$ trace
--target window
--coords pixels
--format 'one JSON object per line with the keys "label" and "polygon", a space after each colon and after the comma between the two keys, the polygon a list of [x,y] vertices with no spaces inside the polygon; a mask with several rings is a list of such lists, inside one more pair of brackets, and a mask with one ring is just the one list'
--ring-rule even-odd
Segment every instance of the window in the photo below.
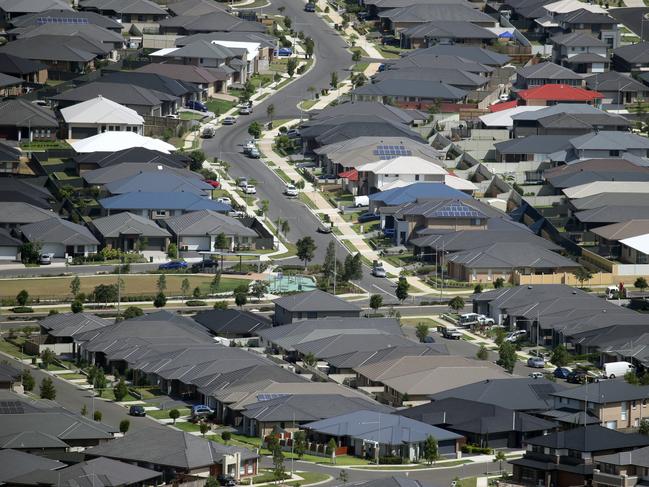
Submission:
{"label": "window", "polygon": [[621,404],[620,408],[621,408],[620,418],[622,421],[626,421],[628,418],[628,404],[626,401],[622,401]]}
{"label": "window", "polygon": [[415,175],[415,181],[419,181],[420,180],[420,176],[419,175]]}
{"label": "window", "polygon": [[619,157],[620,153],[620,151],[618,150],[610,150],[609,152],[609,156],[614,157]]}
{"label": "window", "polygon": [[637,406],[637,401],[635,400],[633,400],[631,404],[632,404],[632,409],[635,410]]}

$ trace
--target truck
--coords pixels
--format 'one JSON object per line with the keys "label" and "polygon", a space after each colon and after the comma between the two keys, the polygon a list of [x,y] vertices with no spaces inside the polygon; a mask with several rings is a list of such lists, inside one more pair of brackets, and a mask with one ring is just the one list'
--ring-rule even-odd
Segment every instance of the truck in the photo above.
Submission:
{"label": "truck", "polygon": [[452,326],[447,326],[445,327],[441,327],[441,333],[444,338],[449,339],[459,340],[462,336],[462,333]]}

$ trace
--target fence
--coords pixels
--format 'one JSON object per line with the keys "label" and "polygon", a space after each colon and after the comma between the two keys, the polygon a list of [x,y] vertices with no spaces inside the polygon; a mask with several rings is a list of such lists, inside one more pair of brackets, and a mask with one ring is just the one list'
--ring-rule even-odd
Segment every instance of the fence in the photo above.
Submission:
{"label": "fence", "polygon": [[182,120],[164,117],[145,115],[143,117],[145,122],[144,127],[144,136],[163,136],[167,135],[180,136],[190,130],[192,125],[192,120]]}

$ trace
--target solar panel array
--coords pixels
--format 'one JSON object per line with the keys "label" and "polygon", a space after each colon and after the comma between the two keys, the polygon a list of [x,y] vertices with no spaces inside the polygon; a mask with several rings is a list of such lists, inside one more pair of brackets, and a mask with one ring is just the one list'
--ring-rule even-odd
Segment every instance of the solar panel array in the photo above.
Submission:
{"label": "solar panel array", "polygon": [[266,401],[282,397],[289,395],[290,394],[282,393],[262,393],[257,395],[257,400],[261,402],[262,401]]}
{"label": "solar panel array", "polygon": [[435,215],[439,217],[458,218],[479,218],[483,216],[480,212],[466,205],[458,204],[449,204],[435,211]]}
{"label": "solar panel array", "polygon": [[20,414],[24,413],[23,404],[19,401],[0,401],[0,414]]}
{"label": "solar panel array", "polygon": [[73,18],[75,17],[40,17],[36,19],[36,24],[42,25],[49,24],[85,25],[89,24],[89,19],[81,17]]}
{"label": "solar panel array", "polygon": [[390,159],[401,156],[411,156],[413,152],[402,145],[377,145],[373,152],[375,156],[376,155],[386,159]]}

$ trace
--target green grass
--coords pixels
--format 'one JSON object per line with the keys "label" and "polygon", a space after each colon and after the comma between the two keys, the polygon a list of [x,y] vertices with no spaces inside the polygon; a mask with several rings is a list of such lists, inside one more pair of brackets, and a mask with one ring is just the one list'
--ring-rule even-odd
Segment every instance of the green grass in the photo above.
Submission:
{"label": "green grass", "polygon": [[14,357],[19,358],[29,358],[30,356],[20,352],[20,348],[13,344],[4,340],[0,340],[0,351],[8,354]]}
{"label": "green grass", "polygon": [[197,120],[199,121],[206,117],[204,115],[191,112],[180,112],[178,117],[182,120]]}
{"label": "green grass", "polygon": [[318,209],[317,208],[315,204],[305,193],[299,191],[298,196],[298,200],[302,202],[310,208],[314,210]]}
{"label": "green grass", "polygon": [[27,150],[35,150],[33,151],[52,149],[71,149],[68,143],[62,140],[60,141],[56,140],[54,141],[39,141],[25,142],[20,144],[20,148]]}
{"label": "green grass", "polygon": [[154,386],[150,386],[148,387],[141,387],[135,388],[135,391],[141,394],[143,400],[150,399],[161,396],[165,394],[158,388]]}
{"label": "green grass", "polygon": [[256,88],[258,88],[266,86],[271,83],[272,83],[273,79],[273,76],[269,75],[254,74],[250,79],[250,80],[252,84]]}
{"label": "green grass", "polygon": [[[115,401],[115,398],[114,393],[112,388],[107,388],[103,390],[101,395],[99,395],[99,390],[95,389],[96,393],[96,397],[101,397],[108,400]],[[138,399],[129,394],[128,394],[119,402],[137,401]]]}
{"label": "green grass", "polygon": [[65,374],[57,374],[57,377],[62,378],[68,380],[82,379],[86,379],[88,377],[82,374],[72,373],[67,373]]}
{"label": "green grass", "polygon": [[320,100],[311,99],[313,100],[305,100],[301,102],[301,108],[304,110],[309,110]]}
{"label": "green grass", "polygon": [[369,64],[370,63],[364,62],[359,62],[352,67],[352,71],[357,72],[363,72],[368,68]]}
{"label": "green grass", "polygon": [[206,104],[208,110],[213,112],[216,114],[222,114],[228,111],[236,106],[237,102],[220,99],[210,99]]}
{"label": "green grass", "polygon": [[456,460],[458,461],[453,461],[437,463],[432,465],[425,464],[409,465],[411,466],[401,465],[386,465],[359,467],[358,468],[370,470],[409,470],[447,468],[461,465],[469,463],[474,463],[470,460]]}
{"label": "green grass", "polygon": [[[172,409],[166,409],[164,410],[153,410],[147,411],[147,415],[148,415],[156,419],[169,419],[169,411]],[[187,416],[192,412],[189,408],[175,408],[180,412],[180,417]]]}
{"label": "green grass", "polygon": [[459,480],[456,485],[456,487],[476,487],[477,483],[477,477],[468,477]]}
{"label": "green grass", "polygon": [[175,427],[183,431],[188,432],[195,432],[200,431],[200,427],[198,423],[186,422],[179,422],[181,423],[176,423]]}
{"label": "green grass", "polygon": [[291,183],[293,182],[291,178],[280,168],[276,168],[274,169],[278,176],[286,183]]}
{"label": "green grass", "polygon": [[400,57],[399,51],[393,50],[379,44],[375,45],[375,46],[379,52],[383,55],[384,58],[391,59],[395,59]]}
{"label": "green grass", "polygon": [[416,326],[421,323],[428,325],[430,329],[435,329],[439,324],[430,318],[405,318],[401,318],[400,323],[404,326]]}
{"label": "green grass", "polygon": [[283,485],[289,485],[294,487],[298,486],[304,486],[322,482],[332,477],[329,475],[317,472],[308,472],[296,472],[303,480],[299,481],[295,481],[287,482]]}

